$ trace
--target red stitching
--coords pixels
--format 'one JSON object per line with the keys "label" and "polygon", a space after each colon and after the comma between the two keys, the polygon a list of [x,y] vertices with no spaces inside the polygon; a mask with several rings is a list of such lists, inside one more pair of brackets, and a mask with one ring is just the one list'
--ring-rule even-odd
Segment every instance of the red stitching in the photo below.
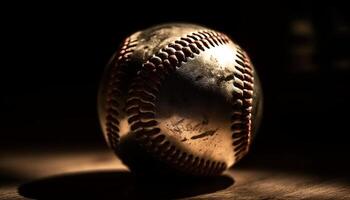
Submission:
{"label": "red stitching", "polygon": [[233,94],[239,96],[239,99],[234,103],[240,111],[233,114],[232,130],[235,131],[232,136],[233,138],[233,142],[236,160],[240,160],[249,150],[251,135],[251,114],[253,97],[254,81],[253,74],[253,70],[247,56],[239,46],[237,46],[237,51],[236,55],[238,59],[236,60],[237,64],[235,67],[238,71],[233,75],[235,75],[234,86],[240,90]]}
{"label": "red stitching", "polygon": [[121,91],[120,91],[119,87],[121,80],[117,77],[121,77],[126,74],[120,70],[120,67],[130,61],[130,57],[133,52],[133,48],[137,45],[137,41],[133,40],[133,41],[129,38],[127,38],[122,45],[121,49],[111,61],[110,66],[112,67],[110,76],[108,82],[107,92],[106,113],[106,132],[110,145],[114,150],[117,146],[120,138],[119,133],[119,118],[118,120],[120,110],[119,109],[120,104],[115,97],[121,95]]}
{"label": "red stitching", "polygon": [[[126,109],[129,110],[133,110],[133,115],[128,117],[131,127],[135,126],[135,134],[140,137],[147,147],[147,151],[157,151],[160,156],[160,158],[177,165],[180,170],[194,174],[199,174],[203,175],[216,174],[221,172],[227,168],[226,164],[223,162],[207,160],[182,151],[178,149],[167,140],[165,136],[161,133],[159,128],[151,125],[146,128],[142,122],[142,114],[140,102],[146,97],[140,93],[135,93],[140,85],[145,92],[146,93],[153,94],[154,98],[157,95],[161,82],[167,74],[172,72],[176,67],[181,67],[181,63],[186,62],[188,57],[194,57],[194,55],[213,47],[225,44],[229,42],[227,36],[213,31],[201,31],[187,35],[177,40],[163,48],[144,63],[139,73],[141,77],[136,78],[132,84]],[[154,103],[155,98],[151,99],[146,100]],[[154,119],[151,123],[155,123]]]}

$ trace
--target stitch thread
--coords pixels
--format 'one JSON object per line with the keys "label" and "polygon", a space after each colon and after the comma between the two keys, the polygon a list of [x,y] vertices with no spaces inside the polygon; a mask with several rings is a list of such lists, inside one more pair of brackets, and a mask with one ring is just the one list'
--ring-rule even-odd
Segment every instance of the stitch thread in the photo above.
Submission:
{"label": "stitch thread", "polygon": [[120,140],[119,131],[119,123],[120,107],[120,103],[115,97],[121,95],[120,86],[121,81],[121,77],[125,77],[125,72],[121,69],[130,61],[130,57],[134,51],[133,48],[137,45],[137,41],[127,38],[124,42],[120,50],[111,61],[110,66],[112,66],[110,76],[108,80],[107,94],[106,111],[106,132],[109,144],[115,150]]}
{"label": "stitch thread", "polygon": [[253,69],[251,65],[248,57],[244,51],[236,44],[237,49],[236,51],[236,55],[238,59],[235,60],[238,65],[235,65],[236,71],[234,79],[234,87],[238,88],[234,91],[234,95],[239,98],[234,103],[235,109],[239,110],[238,112],[234,112],[232,118],[233,122],[231,128],[233,132],[233,142],[236,160],[240,160],[249,150],[251,135],[251,116],[253,96],[254,80],[253,73]]}

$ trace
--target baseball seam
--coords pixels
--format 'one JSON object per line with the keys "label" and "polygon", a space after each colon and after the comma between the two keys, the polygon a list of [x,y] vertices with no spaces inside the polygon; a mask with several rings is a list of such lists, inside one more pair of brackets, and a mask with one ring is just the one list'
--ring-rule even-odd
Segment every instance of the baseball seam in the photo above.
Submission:
{"label": "baseball seam", "polygon": [[106,134],[108,139],[109,145],[113,148],[111,149],[116,149],[120,139],[119,132],[119,123],[120,107],[120,103],[115,97],[121,95],[120,86],[122,77],[125,77],[125,72],[123,72],[123,68],[130,60],[131,55],[133,54],[134,48],[138,42],[137,40],[132,40],[129,36],[121,46],[120,50],[112,59],[109,65],[111,66],[111,72],[109,75],[107,90],[106,116]]}
{"label": "baseball seam", "polygon": [[[195,174],[207,175],[212,174],[216,174],[222,171],[228,166],[223,162],[206,160],[180,150],[170,142],[157,126],[158,122],[155,119],[155,100],[159,91],[160,86],[166,75],[181,67],[181,63],[186,62],[188,58],[194,58],[195,55],[212,47],[227,44],[230,40],[223,34],[208,30],[204,30],[189,34],[169,44],[154,55],[144,63],[130,87],[129,94],[126,104],[126,111],[129,117],[128,119],[131,129],[138,139],[141,145],[145,146],[148,151],[157,152],[153,155],[159,155],[160,159],[172,163],[181,170]],[[233,104],[238,112],[234,112],[232,119],[233,142],[236,159],[242,157],[247,152],[250,141],[251,129],[251,116],[250,111],[252,107],[252,98],[253,78],[252,69],[245,57],[247,57],[241,51],[237,51],[236,70],[237,71],[234,75],[234,95],[238,97]]]}
{"label": "baseball seam", "polygon": [[234,87],[238,88],[238,90],[234,90],[234,95],[239,97],[234,104],[235,110],[239,110],[233,113],[232,120],[233,122],[231,127],[233,134],[232,134],[234,150],[236,159],[237,162],[239,160],[248,152],[250,144],[252,127],[251,120],[252,103],[253,99],[254,80],[253,69],[251,65],[248,57],[244,51],[236,44],[236,66],[235,64],[236,72],[234,75]]}

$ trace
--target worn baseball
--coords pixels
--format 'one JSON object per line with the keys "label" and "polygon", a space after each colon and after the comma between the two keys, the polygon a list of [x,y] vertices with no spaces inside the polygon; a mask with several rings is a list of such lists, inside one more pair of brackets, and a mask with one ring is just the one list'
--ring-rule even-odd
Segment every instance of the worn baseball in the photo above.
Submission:
{"label": "worn baseball", "polygon": [[104,135],[109,145],[132,172],[144,174],[176,174],[202,176],[219,174],[237,162],[248,152],[260,117],[261,103],[261,90],[256,72],[246,52],[226,35],[220,32],[201,26],[190,24],[164,24],[139,31],[126,38],[120,47],[112,57],[105,71],[101,84],[98,101],[99,117]]}

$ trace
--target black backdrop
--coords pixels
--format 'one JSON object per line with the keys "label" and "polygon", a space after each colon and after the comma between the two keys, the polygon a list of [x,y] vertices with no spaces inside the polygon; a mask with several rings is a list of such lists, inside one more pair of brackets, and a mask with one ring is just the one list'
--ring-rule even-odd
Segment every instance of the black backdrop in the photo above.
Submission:
{"label": "black backdrop", "polygon": [[207,6],[204,8],[193,5],[165,3],[160,9],[150,4],[146,6],[133,2],[126,2],[122,5],[97,6],[93,5],[19,5],[13,5],[5,14],[2,28],[4,49],[1,67],[0,131],[2,144],[12,146],[19,144],[58,143],[104,143],[97,119],[96,98],[99,80],[104,67],[110,57],[124,37],[140,29],[159,23],[179,21],[197,23],[225,32],[249,52],[260,76],[264,92],[264,116],[261,129],[257,136],[254,148],[261,149],[269,148],[277,152],[281,149],[292,151],[299,149],[306,152],[326,152],[326,158],[340,153],[348,160],[346,153],[349,149],[348,141],[349,105],[350,96],[349,21],[346,6],[309,4],[293,2],[283,5],[254,6],[253,1],[234,5],[234,7],[220,3],[220,8]]}

